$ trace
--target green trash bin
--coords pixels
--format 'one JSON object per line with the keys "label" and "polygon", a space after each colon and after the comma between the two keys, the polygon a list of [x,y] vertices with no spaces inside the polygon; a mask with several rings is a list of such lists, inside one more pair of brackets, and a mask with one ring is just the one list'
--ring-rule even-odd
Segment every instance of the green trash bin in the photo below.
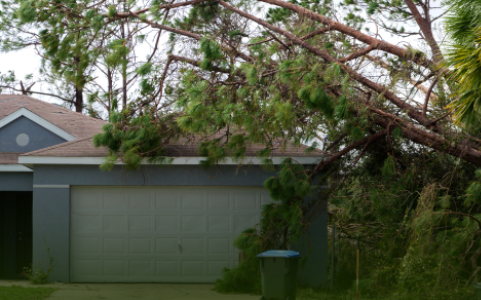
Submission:
{"label": "green trash bin", "polygon": [[477,296],[478,294],[477,299],[480,300],[481,300],[481,282],[476,282],[478,283],[474,283],[473,286],[477,291]]}
{"label": "green trash bin", "polygon": [[257,255],[260,259],[260,266],[262,277],[262,289],[263,295],[260,300],[296,300],[296,293],[297,275],[299,259],[299,253],[294,251],[282,250],[271,250]]}

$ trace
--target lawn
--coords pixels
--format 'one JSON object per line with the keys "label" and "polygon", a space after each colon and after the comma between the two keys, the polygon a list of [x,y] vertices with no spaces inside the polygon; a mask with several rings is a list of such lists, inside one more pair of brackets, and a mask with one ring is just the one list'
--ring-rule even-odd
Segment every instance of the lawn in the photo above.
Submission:
{"label": "lawn", "polygon": [[55,288],[43,287],[29,287],[27,288],[13,285],[15,286],[4,287],[0,287],[0,300],[42,300],[46,298],[56,290]]}
{"label": "lawn", "polygon": [[[438,293],[427,295],[420,295],[416,293],[401,293],[403,294],[394,293],[391,295],[375,295],[368,293],[360,293],[359,300],[417,300],[421,299],[426,300],[476,300],[476,293],[474,289],[470,287],[463,287],[462,289],[456,290],[443,291],[441,288]],[[315,291],[311,289],[301,288],[297,290],[297,300],[355,300],[356,296],[355,291],[351,290],[345,291],[334,291],[334,292],[323,290],[319,290]]]}

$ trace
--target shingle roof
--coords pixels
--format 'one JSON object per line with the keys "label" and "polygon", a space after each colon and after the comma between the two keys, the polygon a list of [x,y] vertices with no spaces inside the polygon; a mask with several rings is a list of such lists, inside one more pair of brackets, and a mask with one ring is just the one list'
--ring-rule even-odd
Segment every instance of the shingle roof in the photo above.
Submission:
{"label": "shingle roof", "polygon": [[100,132],[103,124],[108,123],[105,121],[89,117],[80,113],[77,113],[63,107],[49,103],[23,95],[0,95],[0,120],[7,116],[22,108],[26,109],[67,132],[79,139],[90,137]]}
{"label": "shingle roof", "polygon": [[[0,164],[17,164],[19,154],[26,156],[65,157],[104,157],[108,156],[108,149],[103,147],[95,148],[92,143],[92,139],[94,135],[101,132],[102,125],[106,124],[106,121],[95,119],[72,111],[68,109],[23,95],[0,95],[0,119],[1,119],[13,113],[22,107],[57,126],[79,139],[77,140],[64,143],[27,153],[0,153]],[[198,147],[199,141],[194,142],[183,140],[171,143],[166,146],[166,155],[172,157],[195,157],[199,156]],[[305,146],[298,147],[293,145],[288,145],[283,151],[279,143],[279,147],[271,152],[271,156],[291,156],[296,157],[318,156],[320,157],[329,155],[328,153],[320,150],[316,150],[308,154],[304,151],[308,148]],[[256,156],[256,152],[265,148],[261,145],[251,145],[246,152],[246,156]]]}
{"label": "shingle roof", "polygon": [[18,162],[18,156],[22,154],[24,154],[20,152],[0,152],[0,164],[17,164]]}
{"label": "shingle roof", "polygon": [[[24,156],[66,157],[104,157],[108,156],[108,149],[103,147],[95,148],[92,143],[92,137],[79,140],[73,141],[53,146],[24,154]],[[170,157],[199,157],[198,147],[199,143],[197,142],[185,142],[183,143],[172,143],[165,146],[166,155]],[[308,148],[305,146],[297,147],[293,145],[288,145],[284,151],[279,147],[271,152],[272,156],[312,157],[318,157],[327,156],[328,153],[317,149],[310,153],[304,151]],[[253,145],[247,149],[246,156],[256,156],[256,152],[265,148],[260,145]]]}

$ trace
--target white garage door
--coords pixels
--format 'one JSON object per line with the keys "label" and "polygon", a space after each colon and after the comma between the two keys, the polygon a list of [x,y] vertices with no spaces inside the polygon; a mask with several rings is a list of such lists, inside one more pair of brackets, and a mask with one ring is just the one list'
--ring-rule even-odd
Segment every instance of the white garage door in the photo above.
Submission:
{"label": "white garage door", "polygon": [[212,282],[221,277],[223,267],[234,267],[238,261],[238,251],[231,245],[241,231],[258,223],[260,218],[261,205],[271,202],[267,191],[263,188],[217,187],[200,188],[180,187],[72,187],[71,196],[71,214],[70,281],[75,282]]}

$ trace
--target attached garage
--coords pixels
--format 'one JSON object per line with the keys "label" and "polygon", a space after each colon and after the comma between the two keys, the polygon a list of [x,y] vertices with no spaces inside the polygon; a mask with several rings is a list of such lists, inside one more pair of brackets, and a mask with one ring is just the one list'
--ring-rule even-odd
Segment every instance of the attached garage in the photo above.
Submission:
{"label": "attached garage", "polygon": [[[144,160],[137,170],[127,170],[121,161],[117,161],[108,173],[99,168],[109,155],[109,149],[93,147],[92,139],[107,122],[76,113],[64,108],[25,96],[0,95],[0,158],[0,208],[4,210],[3,234],[8,237],[0,245],[0,275],[7,279],[19,279],[21,270],[31,262],[47,267],[50,255],[55,264],[49,280],[63,282],[213,282],[220,277],[223,267],[233,267],[238,263],[239,253],[233,246],[233,241],[243,230],[259,223],[262,205],[270,202],[268,191],[263,188],[264,181],[277,174],[285,158],[290,158],[307,167],[313,167],[330,155],[318,149],[306,153],[307,147],[274,140],[270,155],[274,169],[265,170],[261,165],[263,160],[256,156],[265,147],[257,144],[248,145],[243,160],[227,158],[206,169],[201,166],[206,157],[199,157],[199,144],[205,137],[199,136],[191,140],[173,140],[165,146],[165,155],[173,159],[169,164],[150,164]],[[327,281],[327,205],[320,192],[315,195],[316,207],[310,214],[312,222],[309,232],[309,243],[304,236],[293,248],[310,257],[305,267],[300,270],[298,277],[302,284],[317,287]]]}
{"label": "attached garage", "polygon": [[232,268],[238,263],[239,253],[233,246],[233,241],[244,229],[254,227],[260,220],[261,206],[271,201],[267,191],[259,187],[107,187],[71,187],[71,214],[70,280],[74,282],[213,282],[220,277],[224,267]]}

